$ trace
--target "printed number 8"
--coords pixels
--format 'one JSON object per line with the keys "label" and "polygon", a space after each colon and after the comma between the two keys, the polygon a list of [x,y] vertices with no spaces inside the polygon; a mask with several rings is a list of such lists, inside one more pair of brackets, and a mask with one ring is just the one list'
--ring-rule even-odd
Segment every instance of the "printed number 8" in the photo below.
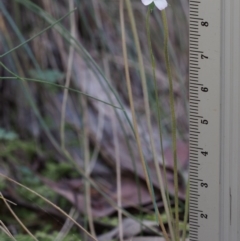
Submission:
{"label": "printed number 8", "polygon": [[201,24],[203,26],[208,27],[209,25],[209,23],[207,22],[202,21]]}

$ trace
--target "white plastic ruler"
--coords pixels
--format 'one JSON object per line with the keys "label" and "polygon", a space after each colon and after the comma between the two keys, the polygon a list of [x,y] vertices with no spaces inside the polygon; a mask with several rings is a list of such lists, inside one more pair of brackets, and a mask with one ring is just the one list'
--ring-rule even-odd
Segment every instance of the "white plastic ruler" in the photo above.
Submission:
{"label": "white plastic ruler", "polygon": [[190,205],[189,209],[190,233],[190,241],[236,241],[240,240],[240,0],[189,0],[190,7],[189,16],[190,62],[189,96],[190,108],[189,112],[190,138],[190,169],[189,173],[190,179]]}

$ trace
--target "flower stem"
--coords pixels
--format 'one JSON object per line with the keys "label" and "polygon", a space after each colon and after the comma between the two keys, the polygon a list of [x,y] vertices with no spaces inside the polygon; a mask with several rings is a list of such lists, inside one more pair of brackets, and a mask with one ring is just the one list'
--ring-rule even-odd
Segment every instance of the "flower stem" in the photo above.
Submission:
{"label": "flower stem", "polygon": [[164,51],[166,67],[169,81],[169,92],[170,104],[171,114],[172,134],[172,145],[173,149],[174,169],[174,179],[175,199],[175,233],[176,241],[179,241],[179,220],[178,199],[178,169],[177,165],[176,136],[177,129],[176,126],[176,121],[174,103],[173,83],[168,52],[168,29],[167,18],[165,10],[162,11],[162,16],[164,31]]}
{"label": "flower stem", "polygon": [[162,154],[163,166],[163,176],[166,189],[162,191],[166,191],[166,195],[167,196],[163,195],[163,199],[166,215],[167,213],[167,219],[171,237],[172,241],[175,241],[175,239],[173,231],[173,224],[172,226],[173,221],[172,214],[169,210],[170,210],[170,204],[168,188],[166,174],[166,168],[164,155],[163,146],[162,130],[161,125],[161,117],[159,101],[158,93],[156,76],[155,71],[156,66],[152,46],[151,39],[150,26],[149,22],[150,14],[152,10],[152,6],[149,6],[148,9],[146,21],[147,37],[148,41],[148,45],[150,53],[152,69],[153,76],[154,82],[154,88],[156,105],[157,113],[158,125],[160,141],[160,149]]}

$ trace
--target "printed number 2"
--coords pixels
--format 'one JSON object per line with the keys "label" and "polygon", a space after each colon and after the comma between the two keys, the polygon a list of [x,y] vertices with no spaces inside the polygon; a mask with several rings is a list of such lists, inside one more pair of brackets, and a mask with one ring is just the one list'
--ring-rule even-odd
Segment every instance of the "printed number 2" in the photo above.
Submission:
{"label": "printed number 2", "polygon": [[207,219],[208,217],[208,215],[206,214],[201,214],[200,217],[203,218]]}

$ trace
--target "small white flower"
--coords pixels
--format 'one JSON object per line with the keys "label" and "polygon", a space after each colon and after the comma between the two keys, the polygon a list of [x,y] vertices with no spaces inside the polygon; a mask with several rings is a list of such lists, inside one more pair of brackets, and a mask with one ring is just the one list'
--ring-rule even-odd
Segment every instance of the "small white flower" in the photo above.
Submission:
{"label": "small white flower", "polygon": [[167,1],[165,0],[142,0],[142,2],[144,5],[148,5],[152,3],[153,1],[154,3],[159,10],[161,10],[165,9],[168,5]]}

